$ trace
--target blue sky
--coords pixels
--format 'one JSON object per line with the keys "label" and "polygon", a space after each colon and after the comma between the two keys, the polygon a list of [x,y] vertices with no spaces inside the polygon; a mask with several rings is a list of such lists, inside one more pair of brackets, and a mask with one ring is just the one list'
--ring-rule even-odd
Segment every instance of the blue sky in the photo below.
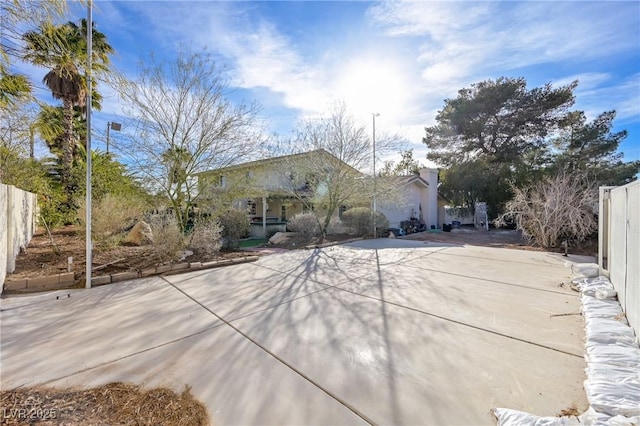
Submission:
{"label": "blue sky", "polygon": [[[550,82],[556,86],[578,79],[575,109],[584,110],[591,119],[605,110],[617,109],[616,130],[626,129],[630,134],[621,147],[626,160],[640,159],[640,1],[613,2],[584,1],[562,2],[490,2],[484,1],[412,2],[325,1],[321,2],[109,1],[98,1],[94,5],[93,19],[117,52],[112,62],[119,69],[133,78],[140,57],[152,49],[158,55],[172,56],[181,44],[195,49],[208,48],[228,70],[235,97],[249,103],[255,100],[263,107],[262,115],[272,131],[286,136],[300,118],[323,113],[332,100],[343,99],[356,118],[370,127],[372,112],[380,112],[376,124],[377,130],[403,133],[417,158],[423,159],[427,149],[421,142],[425,126],[433,125],[437,111],[442,108],[444,99],[455,97],[458,90],[478,81],[502,77],[526,77],[530,88]],[[107,121],[122,121],[118,95],[106,92],[102,111],[94,113],[95,145],[99,150]],[[75,21],[86,16],[86,11],[76,4],[67,18]],[[29,69],[39,83],[44,71]],[[39,97],[52,101],[42,88]]]}

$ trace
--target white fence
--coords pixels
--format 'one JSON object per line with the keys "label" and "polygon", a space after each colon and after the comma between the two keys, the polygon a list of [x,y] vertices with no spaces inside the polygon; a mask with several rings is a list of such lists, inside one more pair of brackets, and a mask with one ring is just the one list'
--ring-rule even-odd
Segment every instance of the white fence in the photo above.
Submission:
{"label": "white fence", "polygon": [[31,239],[36,229],[37,221],[37,198],[36,194],[24,191],[12,186],[0,184],[0,292],[2,292],[6,275],[15,270],[15,260],[20,250],[20,246],[26,246]]}
{"label": "white fence", "polygon": [[448,206],[444,208],[444,223],[450,224],[454,221],[459,221],[463,225],[467,225],[474,224],[475,217],[473,212],[470,208],[452,207]]}
{"label": "white fence", "polygon": [[621,187],[600,187],[599,216],[599,243],[598,262],[603,273],[609,277],[617,291],[620,302],[632,327],[640,334],[640,181],[636,181]]}

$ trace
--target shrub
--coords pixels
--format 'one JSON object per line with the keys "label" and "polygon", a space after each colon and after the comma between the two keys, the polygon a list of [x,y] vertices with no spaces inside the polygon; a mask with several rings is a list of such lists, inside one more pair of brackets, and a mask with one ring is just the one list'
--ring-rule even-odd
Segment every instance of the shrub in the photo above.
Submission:
{"label": "shrub", "polygon": [[[373,217],[371,209],[366,207],[356,207],[343,212],[342,221],[346,227],[350,229],[351,233],[358,236],[369,236],[372,234],[374,225]],[[385,215],[380,212],[376,212],[377,237],[385,236],[389,227],[389,223]]]}
{"label": "shrub", "polygon": [[185,246],[185,238],[178,225],[177,221],[173,215],[165,213],[165,214],[154,215],[151,219],[150,224],[153,234],[153,251],[160,261],[164,262],[176,260],[181,254],[181,252]]}
{"label": "shrub", "polygon": [[222,243],[222,228],[217,220],[210,218],[197,218],[189,236],[188,247],[196,253],[211,255],[217,252],[220,250]]}
{"label": "shrub", "polygon": [[239,238],[248,237],[250,233],[250,223],[247,214],[244,210],[236,209],[232,208],[223,212],[219,213],[218,218],[219,222],[222,227],[222,236],[225,242],[224,244],[225,248],[237,248],[239,243]]}
{"label": "shrub", "polygon": [[[92,214],[92,238],[97,245],[110,246],[118,244],[124,235],[123,232],[142,217],[147,205],[138,198],[133,196],[107,194],[98,201],[93,201]],[[80,232],[85,232],[86,205],[83,199],[77,212]]]}
{"label": "shrub", "polygon": [[523,189],[513,188],[514,198],[506,204],[506,211],[496,222],[496,226],[503,226],[511,222],[515,222],[517,228],[521,230],[524,237],[533,242],[545,248],[557,246],[565,239],[572,239],[577,242],[582,241],[597,229],[597,223],[594,212],[598,201],[598,195],[596,187],[588,184],[583,176],[563,173]]}
{"label": "shrub", "polygon": [[330,222],[327,228],[327,234],[329,235],[346,234],[347,232],[347,228],[343,222],[339,219],[337,218],[331,218]]}
{"label": "shrub", "polygon": [[316,216],[312,213],[299,213],[290,218],[287,223],[287,228],[293,232],[297,232],[301,234],[306,237],[311,237],[319,234],[320,228]]}

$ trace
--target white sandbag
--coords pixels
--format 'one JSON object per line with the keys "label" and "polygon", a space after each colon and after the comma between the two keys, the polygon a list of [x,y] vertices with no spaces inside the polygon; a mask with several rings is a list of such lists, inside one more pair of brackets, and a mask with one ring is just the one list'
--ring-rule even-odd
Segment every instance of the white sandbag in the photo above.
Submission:
{"label": "white sandbag", "polygon": [[617,298],[617,292],[615,289],[611,288],[598,288],[595,292],[594,296],[598,299],[612,299]]}
{"label": "white sandbag", "polygon": [[593,362],[632,368],[640,368],[640,349],[636,346],[602,345],[585,347],[585,359],[587,363]]}
{"label": "white sandbag", "polygon": [[618,415],[630,417],[635,416],[640,416],[640,384],[636,383],[618,383],[602,380],[597,380],[587,379],[584,383],[584,388],[586,392],[588,401],[594,410],[614,416]]}
{"label": "white sandbag", "polygon": [[592,296],[584,295],[582,297],[582,303],[581,310],[586,321],[592,318],[607,318],[612,319],[619,318],[623,318],[623,312],[620,304],[617,300],[609,299],[598,299]]}
{"label": "white sandbag", "polygon": [[614,290],[613,284],[607,279],[599,279],[605,277],[601,277],[596,279],[586,279],[580,280],[577,284],[579,290],[583,294],[591,296],[595,296],[596,292],[600,291],[604,291],[608,292]]}
{"label": "white sandbag", "polygon": [[611,418],[611,415],[605,413],[597,412],[594,408],[590,406],[586,411],[579,416],[580,421],[583,425],[588,426],[596,426],[607,425],[608,420]]}
{"label": "white sandbag", "polygon": [[636,345],[636,337],[633,328],[617,320],[601,318],[595,318],[587,322],[585,326],[585,331],[586,337],[585,346],[588,348],[595,345],[604,345],[613,344],[625,346],[631,346]]}
{"label": "white sandbag", "polygon": [[527,413],[515,410],[502,408],[497,408],[493,409],[493,415],[497,418],[498,426],[519,426],[523,425],[534,426],[577,426],[581,424],[576,417],[540,417]]}
{"label": "white sandbag", "polygon": [[628,416],[617,415],[607,420],[607,426],[636,426],[640,425],[640,416],[626,417]]}
{"label": "white sandbag", "polygon": [[628,417],[619,415],[613,416],[605,413],[597,412],[591,405],[584,413],[579,416],[581,424],[585,426],[638,426],[640,423],[640,417]]}
{"label": "white sandbag", "polygon": [[[582,263],[578,264],[570,264],[572,275],[577,278],[582,277],[587,278],[598,277],[600,270],[598,264],[594,263]],[[565,265],[569,264],[567,262]]]}
{"label": "white sandbag", "polygon": [[605,284],[610,284],[611,282],[608,277],[604,276],[599,276],[595,277],[591,277],[587,278],[583,277],[572,278],[571,282],[576,285],[584,287],[595,286]]}
{"label": "white sandbag", "polygon": [[627,382],[635,382],[640,383],[640,369],[627,367],[613,366],[608,364],[596,363],[589,363],[585,370],[586,375],[590,379],[622,383]]}

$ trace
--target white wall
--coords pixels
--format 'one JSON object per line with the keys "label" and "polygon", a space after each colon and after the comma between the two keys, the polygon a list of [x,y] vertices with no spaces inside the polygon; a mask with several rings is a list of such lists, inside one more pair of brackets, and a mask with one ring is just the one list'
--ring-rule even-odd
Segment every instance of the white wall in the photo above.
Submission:
{"label": "white wall", "polygon": [[2,291],[7,272],[7,266],[8,254],[7,250],[8,246],[8,232],[7,221],[8,199],[8,186],[0,183],[0,292]]}
{"label": "white wall", "polygon": [[20,246],[26,246],[33,236],[36,229],[37,221],[37,195],[8,185],[0,184],[0,284],[0,293],[2,290],[7,273],[12,273],[15,269],[15,260],[20,251]]}
{"label": "white wall", "polygon": [[463,225],[473,225],[475,217],[471,209],[466,208],[452,207],[444,207],[444,223],[450,224],[454,221],[459,221]]}
{"label": "white wall", "polygon": [[604,273],[608,273],[610,279],[618,293],[618,297],[631,326],[635,329],[636,333],[640,332],[640,180],[624,186],[611,189],[607,188],[600,189],[599,234],[599,251],[598,258],[600,266]]}
{"label": "white wall", "polygon": [[383,199],[378,199],[378,203],[377,210],[382,213],[388,218],[390,228],[400,228],[400,221],[406,221],[412,216],[419,217],[420,211],[421,197],[427,190],[416,184],[410,184],[397,189],[401,193],[397,196],[398,202],[387,202]]}

